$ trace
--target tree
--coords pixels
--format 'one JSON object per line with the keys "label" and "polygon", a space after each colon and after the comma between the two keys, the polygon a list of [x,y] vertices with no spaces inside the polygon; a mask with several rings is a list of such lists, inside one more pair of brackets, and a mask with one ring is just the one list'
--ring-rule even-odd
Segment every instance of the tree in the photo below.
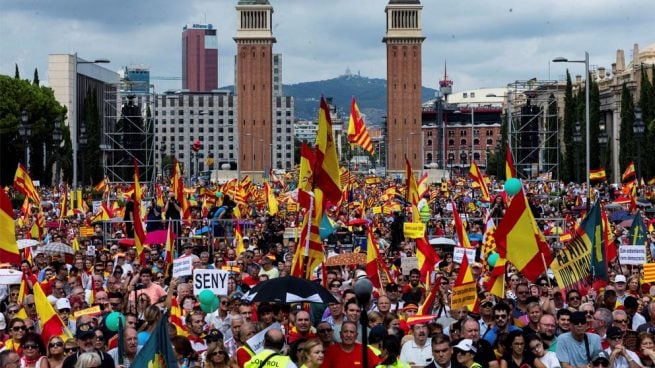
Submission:
{"label": "tree", "polygon": [[39,79],[38,70],[39,69],[35,68],[34,73],[33,81],[32,83],[37,86],[39,86],[40,82]]}
{"label": "tree", "polygon": [[572,181],[575,175],[575,150],[573,136],[575,129],[575,100],[574,102],[572,83],[570,74],[567,68],[566,78],[566,82],[564,102],[564,118],[563,127],[564,159],[561,166],[561,174],[563,182],[568,182]]}
{"label": "tree", "polygon": [[[644,142],[652,142],[655,137],[655,90],[642,63],[641,68],[641,81],[639,102],[639,106],[642,111],[642,119],[646,128]],[[655,160],[642,160],[643,166],[642,170],[644,178],[652,178],[655,174]],[[655,146],[651,144],[645,144],[641,146],[644,157],[655,157]]]}
{"label": "tree", "polygon": [[14,79],[20,80],[18,79],[20,79],[20,75],[19,70],[17,63],[15,63],[15,72]]}
{"label": "tree", "polygon": [[81,165],[79,178],[83,183],[93,185],[102,179],[104,175],[102,162],[101,161],[102,155],[99,148],[100,147],[102,130],[101,125],[100,113],[98,109],[97,96],[96,88],[88,89],[85,97],[83,109],[83,120],[85,124],[87,136],[87,143],[85,147],[79,150],[80,157],[79,161]]}
{"label": "tree", "polygon": [[600,96],[598,84],[590,74],[586,77],[589,84],[589,93],[590,125],[589,129],[590,139],[589,143],[590,149],[590,169],[597,169],[602,167],[600,154],[593,154],[596,153],[600,153],[600,145],[598,141],[598,137],[600,132]]}
{"label": "tree", "polygon": [[[635,155],[635,142],[633,130],[634,116],[634,104],[632,95],[624,82],[622,89],[620,117],[621,117],[620,133],[619,156],[619,160],[620,170],[624,170],[634,159]],[[621,175],[620,171],[617,175]]]}

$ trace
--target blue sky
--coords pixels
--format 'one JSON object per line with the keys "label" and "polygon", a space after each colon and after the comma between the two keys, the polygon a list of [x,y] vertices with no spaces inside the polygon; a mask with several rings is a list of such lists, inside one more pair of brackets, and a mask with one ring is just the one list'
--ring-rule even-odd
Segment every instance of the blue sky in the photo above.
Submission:
{"label": "blue sky", "polygon": [[[562,78],[567,65],[549,63],[554,57],[563,56],[572,59],[583,59],[585,50],[589,51],[591,64],[610,69],[617,49],[624,49],[627,60],[631,58],[633,43],[639,43],[644,48],[655,43],[655,0],[578,0],[574,2],[559,0],[486,1],[480,0],[454,1],[423,0],[423,85],[435,88],[443,74],[444,62],[448,62],[448,73],[456,91],[481,87],[501,87],[516,80]],[[234,37],[236,33],[236,0],[137,1],[39,0],[0,0],[0,74],[14,75],[14,63],[18,63],[23,77],[31,78],[35,67],[39,69],[40,79],[47,82],[47,54],[76,52],[84,59],[106,58],[113,62],[106,67],[116,70],[129,63],[150,65],[152,75],[170,77],[181,76],[181,32],[184,24],[211,22],[218,29],[219,51],[219,86],[233,84]],[[348,69],[364,76],[382,78],[386,76],[385,46],[381,41],[385,33],[385,0],[270,0],[275,10],[273,15],[274,52],[283,54],[283,79],[286,84],[336,77]],[[179,87],[180,82],[153,81],[158,91]],[[569,64],[572,74],[583,74],[583,65]]]}

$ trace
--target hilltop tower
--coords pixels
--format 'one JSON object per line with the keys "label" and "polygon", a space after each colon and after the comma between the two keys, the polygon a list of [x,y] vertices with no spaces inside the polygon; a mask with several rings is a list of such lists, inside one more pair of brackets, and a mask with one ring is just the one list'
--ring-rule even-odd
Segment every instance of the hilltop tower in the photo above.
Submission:
{"label": "hilltop tower", "polygon": [[422,5],[419,0],[390,0],[385,8],[386,18],[386,34],[383,40],[387,47],[387,170],[392,172],[404,172],[406,155],[415,170],[422,169],[422,147],[421,143],[422,105],[422,43],[425,38],[422,33],[421,18]]}

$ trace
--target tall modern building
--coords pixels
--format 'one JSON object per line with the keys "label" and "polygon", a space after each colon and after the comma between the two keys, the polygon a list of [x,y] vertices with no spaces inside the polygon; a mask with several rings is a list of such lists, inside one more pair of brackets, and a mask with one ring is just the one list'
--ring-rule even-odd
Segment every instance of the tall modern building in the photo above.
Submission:
{"label": "tall modern building", "polygon": [[218,42],[216,30],[212,24],[193,24],[184,26],[182,36],[182,88],[191,92],[209,92],[218,88]]}
{"label": "tall modern building", "polygon": [[234,38],[237,46],[236,65],[236,78],[235,93],[237,97],[237,106],[239,150],[238,165],[242,173],[260,174],[270,168],[272,163],[272,152],[273,134],[273,56],[272,47],[276,40],[272,33],[272,18],[273,8],[267,0],[240,0],[236,6],[237,16],[237,34]]}
{"label": "tall modern building", "polygon": [[386,34],[383,40],[387,48],[387,169],[392,172],[402,172],[405,168],[405,155],[415,170],[421,169],[421,143],[422,97],[421,93],[422,85],[422,43],[425,38],[422,34],[421,17],[422,6],[419,0],[390,0],[385,9],[386,15]]}

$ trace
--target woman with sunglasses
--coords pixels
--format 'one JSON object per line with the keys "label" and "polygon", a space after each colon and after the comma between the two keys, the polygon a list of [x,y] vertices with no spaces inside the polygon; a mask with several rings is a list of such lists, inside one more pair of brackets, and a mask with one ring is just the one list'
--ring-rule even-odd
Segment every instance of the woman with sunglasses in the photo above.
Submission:
{"label": "woman with sunglasses", "polygon": [[61,368],[64,360],[66,356],[64,352],[64,342],[60,336],[52,336],[48,342],[48,348],[47,355],[49,368]]}
{"label": "woman with sunglasses", "polygon": [[5,341],[5,350],[10,350],[22,355],[22,351],[21,342],[26,332],[26,326],[24,322],[21,318],[12,318],[9,322],[9,330],[10,338]]}
{"label": "woman with sunglasses", "polygon": [[206,352],[204,368],[226,368],[230,367],[230,359],[226,349],[223,344],[219,342],[215,343],[210,343]]}
{"label": "woman with sunglasses", "polygon": [[78,345],[74,338],[70,338],[68,339],[67,339],[64,345],[64,353],[66,357],[77,353],[79,349]]}
{"label": "woman with sunglasses", "polygon": [[46,356],[46,349],[39,334],[34,333],[28,333],[23,337],[21,347],[22,347],[23,355],[21,359],[21,368],[48,368],[48,360]]}

